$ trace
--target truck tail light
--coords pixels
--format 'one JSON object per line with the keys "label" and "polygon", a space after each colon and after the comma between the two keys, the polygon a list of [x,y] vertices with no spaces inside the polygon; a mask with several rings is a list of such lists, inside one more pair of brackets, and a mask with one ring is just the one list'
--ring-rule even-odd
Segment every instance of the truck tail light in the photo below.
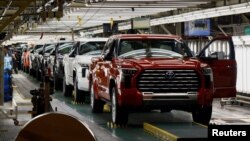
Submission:
{"label": "truck tail light", "polygon": [[213,73],[211,68],[204,68],[203,67],[202,72],[205,78],[205,88],[211,88],[211,87],[213,83]]}

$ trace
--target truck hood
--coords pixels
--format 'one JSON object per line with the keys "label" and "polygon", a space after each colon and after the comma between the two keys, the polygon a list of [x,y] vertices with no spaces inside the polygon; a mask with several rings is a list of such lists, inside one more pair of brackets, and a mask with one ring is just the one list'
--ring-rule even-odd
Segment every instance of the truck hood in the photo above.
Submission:
{"label": "truck hood", "polygon": [[196,68],[200,66],[200,62],[197,59],[193,58],[180,58],[176,59],[164,58],[141,58],[139,59],[122,59],[120,60],[122,65],[124,66],[129,65],[136,66],[149,69],[152,68]]}
{"label": "truck hood", "polygon": [[91,63],[91,59],[92,57],[96,57],[97,56],[89,55],[78,55],[80,56],[76,56],[76,62],[81,63],[79,64],[84,64],[89,65]]}

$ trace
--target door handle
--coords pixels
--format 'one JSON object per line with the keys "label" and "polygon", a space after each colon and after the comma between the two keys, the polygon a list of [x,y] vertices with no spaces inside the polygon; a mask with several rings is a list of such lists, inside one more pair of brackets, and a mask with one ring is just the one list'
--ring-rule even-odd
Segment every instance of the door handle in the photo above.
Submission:
{"label": "door handle", "polygon": [[232,66],[228,65],[229,66],[225,66],[228,68],[232,68]]}

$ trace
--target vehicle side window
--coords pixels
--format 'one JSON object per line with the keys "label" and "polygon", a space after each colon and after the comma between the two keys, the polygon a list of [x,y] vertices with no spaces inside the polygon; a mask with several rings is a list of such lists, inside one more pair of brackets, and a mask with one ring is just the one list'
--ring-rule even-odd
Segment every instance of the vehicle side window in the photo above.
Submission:
{"label": "vehicle side window", "polygon": [[79,55],[82,55],[88,52],[93,50],[97,50],[97,48],[94,44],[93,46],[93,43],[83,43],[85,44],[81,44],[78,51]]}
{"label": "vehicle side window", "polygon": [[48,46],[45,48],[45,53],[48,53],[52,51],[55,47],[55,45],[53,44]]}
{"label": "vehicle side window", "polygon": [[62,54],[66,54],[70,52],[71,48],[70,44],[69,46],[65,46],[65,47],[59,50],[58,49],[58,53],[64,55]]}
{"label": "vehicle side window", "polygon": [[105,59],[110,60],[111,60],[114,55],[115,42],[116,44],[115,40],[112,39],[108,41],[105,45],[102,55]]}
{"label": "vehicle side window", "polygon": [[74,57],[75,56],[77,51],[77,47],[79,44],[80,43],[75,43],[72,48],[72,49],[69,54],[70,57]]}
{"label": "vehicle side window", "polygon": [[109,39],[105,44],[101,54],[102,58],[103,57],[109,52],[110,43],[112,40],[113,39]]}
{"label": "vehicle side window", "polygon": [[215,40],[215,41],[211,43],[209,47],[206,49],[202,55],[202,57],[207,58],[222,60],[230,60],[230,49],[229,42],[227,41]]}
{"label": "vehicle side window", "polygon": [[55,51],[54,49],[51,53],[51,55],[55,55]]}
{"label": "vehicle side window", "polygon": [[112,41],[111,39],[107,41],[104,47],[102,54],[103,55],[107,54],[109,52],[110,44]]}
{"label": "vehicle side window", "polygon": [[115,42],[116,44],[115,40],[113,40],[108,44],[108,48],[105,53],[105,54],[113,56],[114,54]]}

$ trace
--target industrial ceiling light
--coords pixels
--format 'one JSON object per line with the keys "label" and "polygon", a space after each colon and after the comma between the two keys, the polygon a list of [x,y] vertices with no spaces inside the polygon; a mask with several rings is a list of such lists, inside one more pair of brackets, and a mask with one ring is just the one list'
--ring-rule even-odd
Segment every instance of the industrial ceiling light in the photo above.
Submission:
{"label": "industrial ceiling light", "polygon": [[[69,27],[74,27],[77,22],[77,16],[83,17],[84,23],[80,26],[75,28],[83,29],[81,28],[86,28],[103,25],[98,21],[104,21],[109,22],[110,18],[111,17],[106,15],[112,15],[112,18],[117,21],[118,20],[123,21],[128,20],[132,18],[164,12],[174,10],[185,7],[203,3],[206,3],[210,0],[205,0],[201,1],[197,0],[97,0],[93,1],[87,0],[78,0],[74,1],[79,3],[86,4],[87,6],[78,10],[74,8],[68,8],[67,11],[72,11],[72,13],[68,12],[65,16],[60,19],[61,22],[57,23],[58,26],[64,26],[65,30],[69,30]],[[52,21],[56,21],[56,19],[52,19],[47,22],[49,23]],[[50,32],[49,28],[45,30],[42,30],[46,32]],[[66,0],[67,3],[73,2],[70,0]],[[64,5],[67,5],[64,0]],[[131,10],[135,10],[132,13]],[[76,30],[78,29],[73,29]]]}
{"label": "industrial ceiling light", "polygon": [[239,4],[230,6],[226,6],[222,7],[214,8],[203,10],[192,12],[182,14],[178,15],[171,16],[165,17],[160,18],[151,20],[151,26],[156,26],[156,25],[172,23],[189,21],[194,20],[200,19],[217,17],[222,16],[232,15],[237,14],[246,13],[250,12],[250,8],[249,3],[242,3],[244,4]]}
{"label": "industrial ceiling light", "polygon": [[[155,26],[165,24],[173,23],[190,21],[194,20],[210,18],[223,16],[239,14],[245,13],[249,13],[250,11],[250,3],[248,2],[246,3],[239,4],[228,6],[226,6],[208,9],[191,12],[186,13],[177,15],[165,17],[154,19],[151,20],[150,23],[151,26]],[[131,29],[131,25],[129,23],[123,24],[125,23],[119,23],[119,30],[126,30]],[[99,33],[102,33],[102,30],[95,30],[97,31],[92,31],[97,34]]]}

